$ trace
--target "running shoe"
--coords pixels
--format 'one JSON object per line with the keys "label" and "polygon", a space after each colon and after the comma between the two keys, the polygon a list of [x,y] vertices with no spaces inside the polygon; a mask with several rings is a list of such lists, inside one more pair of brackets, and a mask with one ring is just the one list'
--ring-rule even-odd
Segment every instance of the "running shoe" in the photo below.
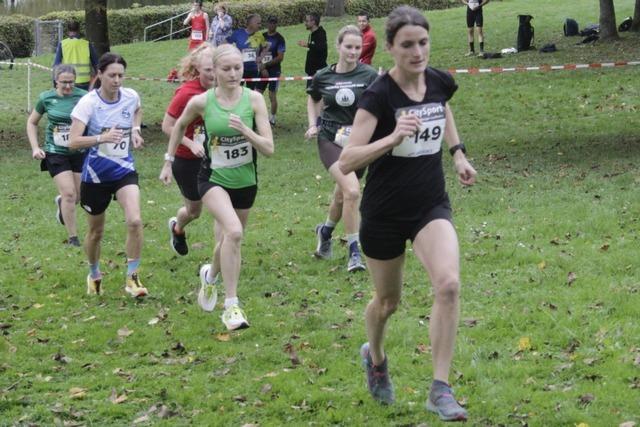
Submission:
{"label": "running shoe", "polygon": [[348,272],[362,271],[366,270],[366,267],[362,260],[361,254],[358,252],[354,252],[350,255],[347,268]]}
{"label": "running shoe", "polygon": [[246,318],[244,311],[240,308],[238,304],[234,304],[225,309],[221,317],[222,321],[225,325],[229,331],[244,329],[249,328],[249,324]]}
{"label": "running shoe", "polygon": [[217,292],[219,277],[219,273],[215,277],[213,283],[208,283],[206,277],[209,271],[212,267],[211,264],[204,264],[200,269],[200,273],[199,273],[201,285],[197,299],[198,303],[203,310],[210,312],[214,310],[217,300]]}
{"label": "running shoe", "polygon": [[89,273],[86,280],[87,284],[87,295],[100,295],[102,290],[101,287],[101,278],[97,279],[93,279]]}
{"label": "running shoe", "polygon": [[431,389],[426,405],[426,409],[437,414],[442,421],[466,421],[468,417],[467,411],[455,400],[451,387],[445,383],[440,381],[433,381]]}
{"label": "running shoe", "polygon": [[388,405],[393,404],[395,400],[393,385],[390,379],[388,371],[388,360],[386,357],[383,363],[379,366],[375,366],[372,361],[369,351],[369,343],[367,342],[361,346],[360,353],[363,365],[365,368],[368,388],[370,393],[375,400],[383,404]]}
{"label": "running shoe", "polygon": [[77,236],[70,236],[67,243],[68,246],[79,247],[81,246],[81,244]]}
{"label": "running shoe", "polygon": [[57,209],[56,214],[56,219],[59,224],[64,225],[65,225],[61,210],[61,199],[62,199],[61,195],[57,195],[54,200]]}
{"label": "running shoe", "polygon": [[276,117],[275,115],[271,115],[269,119],[269,122],[272,127],[275,127],[276,123]]}
{"label": "running shoe", "polygon": [[177,223],[177,218],[173,217],[168,220],[168,225],[170,233],[170,244],[173,249],[177,254],[182,256],[187,255],[188,251],[188,246],[186,240],[186,233],[178,234],[175,231],[175,227]]}
{"label": "running shoe", "polygon": [[478,57],[483,58],[484,56],[484,51],[481,50],[478,54]]}
{"label": "running shoe", "polygon": [[475,56],[476,55],[474,51],[469,51],[464,55],[467,57]]}
{"label": "running shoe", "polygon": [[321,232],[323,224],[317,224],[315,231],[317,238],[317,246],[315,251],[314,256],[321,259],[327,259],[331,258],[332,254],[332,239],[324,239]]}
{"label": "running shoe", "polygon": [[133,273],[130,277],[129,275],[126,280],[125,291],[133,297],[136,298],[143,297],[148,295],[147,289],[142,285],[140,281],[137,273]]}

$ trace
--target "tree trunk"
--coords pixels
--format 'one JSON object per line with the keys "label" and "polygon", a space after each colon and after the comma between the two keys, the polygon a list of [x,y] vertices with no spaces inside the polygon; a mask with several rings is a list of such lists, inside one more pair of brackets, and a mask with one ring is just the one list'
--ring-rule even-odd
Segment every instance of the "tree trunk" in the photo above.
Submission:
{"label": "tree trunk", "polygon": [[85,31],[88,39],[93,45],[99,58],[105,53],[110,51],[109,35],[107,13],[107,0],[85,0]]}
{"label": "tree trunk", "polygon": [[613,0],[599,0],[600,8],[600,16],[599,20],[600,28],[600,39],[605,41],[608,40],[613,40],[619,38],[616,25],[616,21]]}
{"label": "tree trunk", "polygon": [[640,32],[640,0],[636,0],[632,25],[629,31]]}
{"label": "tree trunk", "polygon": [[345,0],[327,0],[326,8],[325,13],[326,16],[333,16],[337,17],[345,15]]}

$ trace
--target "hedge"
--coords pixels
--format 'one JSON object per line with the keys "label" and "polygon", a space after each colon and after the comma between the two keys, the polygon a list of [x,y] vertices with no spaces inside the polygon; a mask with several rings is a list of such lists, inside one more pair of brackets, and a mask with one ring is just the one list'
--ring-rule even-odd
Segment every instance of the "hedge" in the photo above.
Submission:
{"label": "hedge", "polygon": [[[127,9],[108,10],[109,34],[110,44],[115,45],[143,41],[144,27],[185,12],[191,8],[191,3],[179,5],[134,7]],[[280,25],[284,26],[300,24],[306,14],[313,13],[324,14],[326,0],[286,0],[282,1],[265,1],[227,2],[229,14],[234,17],[234,26],[244,26],[247,15],[258,12],[264,19],[271,15],[276,16]],[[20,15],[0,16],[0,40],[7,42],[15,57],[28,57],[34,49],[34,26],[32,18]],[[354,15],[364,10],[372,17],[386,16],[398,4],[408,4],[421,9],[438,9],[447,8],[458,2],[454,0],[346,0],[345,9],[347,14]],[[81,26],[80,32],[84,35],[84,10],[80,11],[59,11],[48,13],[38,19],[45,20],[61,20],[65,23],[75,19]],[[169,33],[169,22],[148,31],[147,39],[152,40]],[[174,20],[174,32],[182,27],[182,20]],[[175,35],[174,38],[187,37],[187,31]],[[212,16],[211,3],[207,3],[206,9]]]}
{"label": "hedge", "polygon": [[34,48],[34,19],[30,17],[16,14],[17,15],[0,16],[0,40],[7,44],[15,57],[26,57],[30,56]]}

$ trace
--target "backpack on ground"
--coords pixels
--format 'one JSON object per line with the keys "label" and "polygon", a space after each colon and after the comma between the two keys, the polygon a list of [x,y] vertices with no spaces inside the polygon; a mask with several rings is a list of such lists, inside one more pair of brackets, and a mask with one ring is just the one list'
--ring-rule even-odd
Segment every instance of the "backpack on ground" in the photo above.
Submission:
{"label": "backpack on ground", "polygon": [[600,27],[599,24],[590,24],[582,30],[580,31],[579,35],[583,37],[598,35]]}
{"label": "backpack on ground", "polygon": [[517,51],[519,52],[529,50],[532,48],[532,43],[534,39],[534,28],[531,24],[531,21],[534,17],[530,15],[518,15],[519,23],[518,33],[517,40]]}
{"label": "backpack on ground", "polygon": [[577,36],[579,33],[579,27],[578,22],[571,18],[566,18],[563,28],[564,34],[564,36]]}
{"label": "backpack on ground", "polygon": [[629,31],[632,25],[633,21],[632,17],[628,17],[624,19],[619,26],[618,29],[619,32],[624,32]]}

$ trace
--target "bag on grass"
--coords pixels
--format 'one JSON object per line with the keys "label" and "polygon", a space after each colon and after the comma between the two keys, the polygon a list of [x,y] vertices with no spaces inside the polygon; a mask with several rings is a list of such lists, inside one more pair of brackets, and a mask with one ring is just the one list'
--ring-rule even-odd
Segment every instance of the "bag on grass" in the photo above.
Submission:
{"label": "bag on grass", "polygon": [[563,28],[564,34],[564,36],[577,36],[579,33],[579,27],[578,23],[574,19],[568,18],[566,18]]}
{"label": "bag on grass", "polygon": [[528,50],[532,48],[532,43],[534,39],[534,28],[531,24],[531,21],[534,17],[530,15],[518,15],[519,23],[518,33],[517,40],[517,51],[519,52]]}
{"label": "bag on grass", "polygon": [[600,34],[599,33],[599,28],[600,28],[599,24],[590,24],[582,30],[580,31],[579,35],[585,37],[591,36]]}
{"label": "bag on grass", "polygon": [[619,26],[618,29],[619,32],[624,32],[629,31],[632,25],[633,21],[632,17],[628,17],[624,19]]}

